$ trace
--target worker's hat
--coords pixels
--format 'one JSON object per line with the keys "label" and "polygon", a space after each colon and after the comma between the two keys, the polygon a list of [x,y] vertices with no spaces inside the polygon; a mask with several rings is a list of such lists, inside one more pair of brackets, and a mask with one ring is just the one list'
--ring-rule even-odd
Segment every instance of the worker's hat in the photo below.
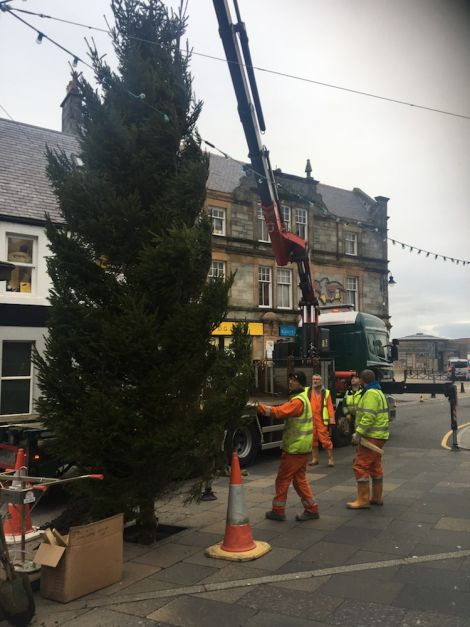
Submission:
{"label": "worker's hat", "polygon": [[300,371],[297,371],[290,373],[288,378],[294,380],[298,382],[305,387],[307,384],[306,376],[304,372]]}

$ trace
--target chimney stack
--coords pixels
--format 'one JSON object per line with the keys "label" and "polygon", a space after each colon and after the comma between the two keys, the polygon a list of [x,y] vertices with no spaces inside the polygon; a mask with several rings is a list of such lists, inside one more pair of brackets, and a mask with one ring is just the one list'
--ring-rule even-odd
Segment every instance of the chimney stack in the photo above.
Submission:
{"label": "chimney stack", "polygon": [[306,178],[308,178],[308,179],[312,178],[311,173],[312,175],[312,169],[310,159],[307,159],[305,171],[306,173]]}
{"label": "chimney stack", "polygon": [[81,98],[77,84],[74,78],[67,84],[66,95],[60,106],[62,107],[62,132],[67,134],[78,135],[80,130],[82,118],[81,109]]}

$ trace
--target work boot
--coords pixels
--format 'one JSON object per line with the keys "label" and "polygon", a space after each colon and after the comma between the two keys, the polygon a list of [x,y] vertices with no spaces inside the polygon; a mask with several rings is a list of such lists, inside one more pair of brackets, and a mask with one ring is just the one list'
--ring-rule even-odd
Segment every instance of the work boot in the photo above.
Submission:
{"label": "work boot", "polygon": [[372,496],[370,500],[370,504],[379,506],[383,506],[383,479],[372,479]]}
{"label": "work boot", "polygon": [[327,452],[328,460],[328,467],[334,467],[333,449],[327,449],[326,452]]}
{"label": "work boot", "polygon": [[346,503],[346,507],[349,509],[370,509],[370,495],[369,482],[357,482],[357,498],[355,501]]}
{"label": "work boot", "polygon": [[314,512],[309,512],[311,511],[304,510],[304,512],[303,513],[299,515],[299,514],[296,515],[296,519],[297,521],[301,521],[314,520],[319,519],[319,515],[318,511]]}
{"label": "work boot", "polygon": [[285,521],[286,518],[285,515],[278,512],[272,510],[265,513],[265,517],[270,520],[281,521]]}
{"label": "work boot", "polygon": [[319,461],[318,460],[318,447],[314,447],[312,450],[312,458],[310,462],[309,463],[310,466],[314,466],[318,465]]}

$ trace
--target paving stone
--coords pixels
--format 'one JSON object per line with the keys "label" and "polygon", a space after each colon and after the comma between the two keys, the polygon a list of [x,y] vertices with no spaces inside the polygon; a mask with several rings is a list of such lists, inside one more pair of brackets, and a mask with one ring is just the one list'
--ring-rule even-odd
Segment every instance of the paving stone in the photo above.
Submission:
{"label": "paving stone", "polygon": [[462,518],[442,517],[435,526],[438,529],[445,529],[455,531],[459,531],[470,532],[470,520],[468,519]]}
{"label": "paving stone", "polygon": [[311,569],[330,567],[338,565],[343,565],[353,553],[357,552],[359,547],[342,543],[331,543],[320,541],[312,547],[304,551],[296,557],[296,560],[309,563]]}
{"label": "paving stone", "polygon": [[405,536],[416,536],[417,541],[426,540],[428,532],[432,530],[432,525],[428,523],[424,523],[412,521],[407,521],[395,520],[390,522],[387,528],[388,533],[398,536],[402,534]]}
{"label": "paving stone", "polygon": [[[64,610],[62,606],[55,607],[57,611],[51,612],[51,607],[39,607],[35,598],[36,604],[36,611],[34,619],[35,624],[39,625],[42,627],[57,627],[58,625],[62,625],[75,618],[79,617],[83,614],[88,613],[89,609],[73,610]],[[5,626],[9,624],[5,621],[0,621],[0,625]]]}
{"label": "paving stone", "polygon": [[390,523],[393,519],[389,516],[376,515],[376,507],[367,512],[360,512],[359,515],[353,517],[344,524],[342,528],[345,533],[350,527],[354,527],[383,530],[387,528]]}
{"label": "paving stone", "polygon": [[328,532],[324,530],[318,530],[316,524],[319,521],[308,521],[300,526],[292,529],[288,532],[286,534],[278,535],[271,540],[272,546],[281,547],[285,547],[295,549],[302,549],[307,548],[324,537]]}
{"label": "paving stone", "polygon": [[417,543],[417,539],[414,537],[408,537],[405,535],[392,535],[386,529],[363,547],[365,550],[376,551],[382,551],[400,557],[411,555],[414,547]]}
{"label": "paving stone", "polygon": [[67,624],[76,627],[124,627],[137,626],[144,627],[157,627],[156,623],[149,619],[138,617],[130,617],[129,615],[106,608],[95,608],[67,622]]}
{"label": "paving stone", "polygon": [[292,617],[307,618],[319,621],[326,620],[335,609],[342,603],[341,599],[298,590],[293,594],[291,590],[286,589],[272,585],[268,586],[262,585],[255,588],[248,594],[241,598],[237,605],[247,606],[259,611],[265,611]]}
{"label": "paving stone", "polygon": [[231,562],[224,560],[214,560],[219,561],[225,566],[217,571],[205,578],[201,583],[216,583],[230,581],[243,580],[272,574],[272,572],[268,570],[260,571],[261,570],[254,571],[248,566],[249,562]]}
{"label": "paving stone", "polygon": [[277,581],[271,584],[266,584],[277,587],[284,588],[292,590],[300,590],[308,592],[312,592],[316,590],[330,579],[330,576],[325,576],[323,577],[310,577],[302,579],[298,579],[285,581]]}
{"label": "paving stone", "polygon": [[[397,559],[397,556],[384,553],[360,550],[352,556],[346,563],[349,564],[361,564],[370,563],[374,564],[378,562],[384,562]],[[394,574],[398,571],[399,566],[383,566],[385,567],[375,569],[368,571],[360,571],[363,572],[373,572],[374,577],[377,579],[386,581],[392,579]]]}
{"label": "paving stone", "polygon": [[335,531],[327,535],[323,538],[324,542],[336,543],[337,542],[359,546],[366,544],[374,537],[381,533],[380,529],[356,527],[351,526],[347,529],[343,528]]}
{"label": "paving stone", "polygon": [[246,562],[247,567],[251,568],[254,570],[276,571],[280,567],[287,562],[295,558],[299,555],[300,551],[296,549],[291,549],[274,546],[272,546],[272,550],[268,553],[260,558],[252,561]]}
{"label": "paving stone", "polygon": [[192,596],[184,596],[176,599],[152,613],[147,617],[152,621],[160,621],[181,627],[200,627],[206,625],[222,625],[225,627],[240,627],[245,621],[256,612],[250,608],[237,605],[235,609],[234,606],[228,603],[224,603]]}
{"label": "paving stone", "polygon": [[149,564],[155,566],[166,568],[202,550],[199,547],[187,546],[172,543],[160,546],[149,552],[141,556],[136,557],[135,561],[139,563]]}
{"label": "paving stone", "polygon": [[189,533],[185,532],[182,534],[176,534],[174,541],[176,543],[194,547],[198,546],[202,548],[206,548],[220,541],[221,537],[217,534],[206,533],[195,530],[191,530]]}
{"label": "paving stone", "polygon": [[429,612],[411,611],[406,613],[402,622],[399,627],[470,627],[470,620],[467,620],[460,617],[454,617],[434,612]]}
{"label": "paving stone", "polygon": [[121,603],[116,603],[113,607],[114,610],[130,616],[141,617],[146,617],[161,607],[169,603],[171,599],[165,598],[159,598],[155,599],[151,599],[140,601]]}
{"label": "paving stone", "polygon": [[380,581],[375,576],[375,571],[371,571],[370,575],[362,572],[358,573],[340,574],[331,576],[328,582],[327,582],[317,590],[319,594],[324,594],[368,602],[380,603],[388,606],[397,596],[403,587],[403,584],[395,581]]}
{"label": "paving stone", "polygon": [[436,569],[428,568],[426,563],[422,564],[418,564],[408,566],[404,565],[399,568],[393,579],[398,582],[411,583],[417,584],[431,588],[451,590],[457,590],[463,592],[470,592],[470,574],[466,572],[446,570],[444,568]]}
{"label": "paving stone", "polygon": [[158,573],[158,579],[161,581],[167,581],[171,583],[176,584],[175,587],[193,585],[198,583],[218,570],[216,567],[190,563],[186,562],[180,562],[163,570]]}
{"label": "paving stone", "polygon": [[396,606],[409,609],[435,611],[445,614],[456,615],[466,618],[470,617],[470,594],[454,590],[446,590],[441,588],[438,593],[432,594],[428,587],[414,584],[407,584],[398,595],[393,603]]}
{"label": "paving stone", "polygon": [[243,625],[243,627],[331,627],[331,625],[326,623],[304,619],[297,617],[293,618],[283,615],[275,614],[261,611],[246,621]]}
{"label": "paving stone", "polygon": [[[463,566],[465,562],[465,558],[448,558],[450,559],[438,560],[424,563],[427,568],[432,568],[449,571],[460,570]],[[449,552],[449,548],[438,545],[434,545],[419,543],[413,549],[413,554],[419,556],[440,554]]]}
{"label": "paving stone", "polygon": [[327,620],[333,625],[348,627],[398,627],[404,616],[406,610],[396,607],[388,607],[380,604],[363,602],[354,600],[346,600]]}
{"label": "paving stone", "polygon": [[160,567],[151,566],[134,562],[124,562],[123,569],[123,575],[122,580],[113,585],[109,586],[87,596],[87,598],[93,599],[99,596],[108,595],[118,595],[125,590],[127,594],[127,588],[135,583],[144,579],[160,571]]}
{"label": "paving stone", "polygon": [[167,581],[163,581],[157,578],[159,573],[153,575],[145,578],[129,586],[125,590],[125,594],[135,594],[145,592],[149,592],[158,591],[166,589],[171,589],[176,586],[172,583]]}
{"label": "paving stone", "polygon": [[251,587],[241,587],[237,588],[233,588],[224,590],[208,592],[204,593],[198,593],[198,598],[208,599],[225,603],[235,603],[242,597],[246,594],[251,591]]}
{"label": "paving stone", "polygon": [[414,521],[427,524],[435,524],[442,516],[442,514],[437,512],[425,512],[422,507],[414,509],[409,509],[401,514],[397,520],[410,521]]}

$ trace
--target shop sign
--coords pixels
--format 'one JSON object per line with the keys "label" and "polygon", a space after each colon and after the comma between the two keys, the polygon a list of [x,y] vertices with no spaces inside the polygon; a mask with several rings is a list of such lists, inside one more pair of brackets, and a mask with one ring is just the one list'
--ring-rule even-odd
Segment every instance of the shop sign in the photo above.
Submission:
{"label": "shop sign", "polygon": [[279,328],[279,335],[282,337],[295,337],[296,335],[296,329],[295,325],[280,325]]}
{"label": "shop sign", "polygon": [[[228,321],[220,324],[212,333],[212,335],[219,335],[228,336],[232,335],[233,326],[236,322],[228,322]],[[263,323],[252,323],[248,323],[248,331],[250,336],[263,336]]]}

